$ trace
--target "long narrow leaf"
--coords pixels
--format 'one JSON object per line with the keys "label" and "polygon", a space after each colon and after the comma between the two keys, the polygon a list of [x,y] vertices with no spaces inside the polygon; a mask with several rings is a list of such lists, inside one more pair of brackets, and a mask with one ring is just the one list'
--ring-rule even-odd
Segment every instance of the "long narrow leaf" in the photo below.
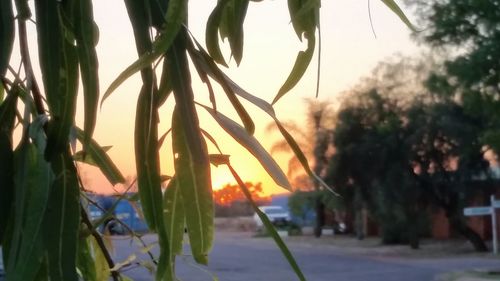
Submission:
{"label": "long narrow leaf", "polygon": [[150,52],[142,54],[140,58],[124,70],[111,84],[106,91],[102,98],[101,105],[108,96],[127,79],[131,76],[144,68],[149,66],[157,59],[161,56],[168,50],[186,18],[187,12],[187,2],[183,0],[170,0],[166,17],[165,29],[154,43],[153,48]]}
{"label": "long narrow leaf", "polygon": [[[158,49],[154,48],[148,35],[151,25],[148,1],[139,1],[127,0],[125,2],[134,31],[137,51],[140,58],[137,62],[143,65],[133,71],[141,71],[143,83],[137,104],[135,129],[134,133],[137,177],[141,202],[146,221],[150,229],[158,233],[160,248],[160,255],[155,280],[159,281],[165,279],[172,280],[171,262],[169,258],[169,251],[168,236],[164,226],[161,187],[161,178],[159,162],[158,127],[158,104],[157,99],[158,93],[155,74],[152,68],[152,62],[161,55],[161,49],[166,50],[175,36],[185,15],[181,14],[167,15],[167,21],[172,21],[166,27],[167,34],[157,42],[168,44]],[[173,9],[179,13],[178,0],[170,1],[168,12]],[[148,56],[154,56],[150,59],[143,59]]]}
{"label": "long narrow leaf", "polygon": [[213,222],[214,216],[210,168],[207,147],[200,130],[198,117],[194,103],[194,95],[191,86],[191,80],[186,50],[187,44],[187,32],[184,30],[178,34],[174,43],[167,53],[166,59],[168,63],[176,105],[174,110],[172,122],[172,141],[173,153],[177,156],[174,161],[175,175],[180,187],[186,213],[186,222],[194,258],[199,263],[206,264],[208,261],[207,256],[213,244],[214,230]]}
{"label": "long narrow leaf", "polygon": [[203,106],[212,116],[227,133],[229,134],[252,154],[261,164],[268,173],[278,185],[286,189],[291,190],[291,186],[287,178],[281,169],[270,155],[254,137],[250,135],[238,124],[219,112],[216,112],[205,106]]}
{"label": "long narrow leaf", "polygon": [[220,49],[219,40],[219,33],[218,33],[222,15],[225,7],[229,0],[223,0],[219,1],[207,20],[205,36],[207,49],[213,59],[218,63],[223,65],[227,67],[227,65]]}
{"label": "long narrow leaf", "polygon": [[75,11],[74,19],[73,23],[75,27],[74,32],[77,44],[77,50],[80,66],[81,75],[83,87],[84,103],[84,126],[85,136],[83,140],[84,151],[86,151],[92,137],[95,127],[99,96],[98,61],[95,46],[97,36],[93,16],[92,0],[76,0],[78,7]]}
{"label": "long narrow leaf", "polygon": [[222,72],[218,69],[217,65],[213,62],[211,58],[205,57],[203,53],[196,51],[193,47],[189,47],[189,52],[197,70],[202,71],[211,76],[219,82],[231,103],[234,109],[235,109],[243,123],[247,131],[253,136],[255,130],[255,126],[252,119],[235,94],[231,87],[227,84],[225,79],[221,76]]}
{"label": "long narrow leaf", "polygon": [[182,254],[182,245],[185,226],[185,214],[181,192],[178,182],[174,177],[168,185],[163,197],[165,217],[165,224],[169,238],[169,243],[171,251],[171,259],[173,259],[175,255],[179,255]]}
{"label": "long narrow leaf", "polygon": [[[189,146],[188,135],[180,120],[182,118],[178,110],[174,114],[172,127],[173,143],[173,151],[177,156],[174,163],[176,172],[176,178],[184,203],[184,209],[186,213],[186,226],[187,224],[191,248],[195,259],[198,263],[207,264],[207,256],[213,244],[214,228],[213,223],[214,215],[211,184],[208,155],[201,155],[194,150]],[[206,153],[206,144],[203,142],[204,147],[202,153]]]}
{"label": "long narrow leaf", "polygon": [[12,1],[8,0],[9,1],[0,1],[0,77],[4,76],[8,67],[13,45],[14,41],[14,17],[13,12]]}
{"label": "long narrow leaf", "polygon": [[242,59],[243,54],[244,36],[244,32],[243,25],[244,21],[247,11],[249,0],[233,0],[231,5],[227,6],[224,12],[229,13],[228,17],[232,20],[229,23],[229,35],[228,39],[230,44],[231,51],[237,65],[239,65]]}
{"label": "long narrow leaf", "polygon": [[[199,50],[198,53],[193,55],[192,57],[204,57],[202,58],[198,58],[199,61],[205,63],[200,63],[200,67],[202,67],[206,73],[221,84],[230,88],[234,93],[250,102],[268,114],[274,120],[283,136],[300,162],[303,167],[310,177],[313,178],[317,177],[311,169],[307,159],[294,139],[281,124],[277,117],[273,107],[266,101],[247,92],[223,73],[216,65],[210,62],[210,58],[199,43],[195,41],[196,44]],[[323,185],[323,182],[320,182],[326,189],[332,189],[326,185]]]}
{"label": "long narrow leaf", "polygon": [[396,14],[412,31],[416,32],[417,30],[416,28],[407,17],[405,14],[394,0],[381,0],[384,4]]}
{"label": "long narrow leaf", "polygon": [[169,236],[169,244],[171,247],[171,251],[172,255],[178,255],[182,253],[182,243],[184,231],[185,223],[185,213],[180,188],[177,181],[175,178],[170,181],[170,183],[164,195],[165,220],[165,224],[167,228],[167,232]]}
{"label": "long narrow leaf", "polygon": [[295,87],[302,77],[307,69],[312,59],[314,53],[315,45],[315,38],[313,33],[308,33],[308,48],[304,51],[300,51],[297,56],[295,63],[290,74],[287,79],[278,92],[272,103],[273,105],[282,97],[294,87]]}
{"label": "long narrow leaf", "polygon": [[95,261],[96,281],[108,281],[111,274],[110,269],[102,251],[97,242],[91,235],[89,238],[91,242],[91,246],[93,251],[93,256]]}
{"label": "long narrow leaf", "polygon": [[88,237],[84,238],[80,238],[79,247],[78,246],[77,267],[81,273],[83,280],[97,280],[96,265],[96,261],[92,253],[91,242],[94,237]]}
{"label": "long narrow leaf", "polygon": [[[91,139],[88,145],[86,152],[90,155],[92,159],[100,169],[112,185],[125,182],[125,178],[102,147],[98,143]],[[86,140],[86,136],[85,132],[76,127],[77,137],[82,143]]]}
{"label": "long narrow leaf", "polygon": [[51,165],[54,172],[55,179],[52,185],[49,200],[49,206],[44,218],[44,230],[45,234],[44,243],[47,247],[47,251],[50,279],[56,281],[77,281],[78,277],[76,271],[77,246],[78,238],[78,230],[80,223],[79,190],[76,169],[69,154],[69,148],[68,151],[60,155],[52,161]]}
{"label": "long narrow leaf", "polygon": [[12,141],[17,103],[17,95],[13,90],[0,105],[0,194],[3,194],[0,197],[0,246],[2,243],[7,226],[8,221],[11,216],[10,214],[13,201],[14,189],[14,164],[13,139]]}
{"label": "long narrow leaf", "polygon": [[157,117],[158,112],[156,108],[151,106],[153,103],[152,96],[146,87],[143,86],[138,100],[137,108],[135,130],[135,147],[137,171],[140,198],[146,220],[150,229],[157,231],[161,250],[156,279],[158,281],[164,278],[170,265],[169,254],[168,236],[164,226],[161,187],[161,180],[159,162],[159,153],[157,140],[158,136]]}
{"label": "long narrow leaf", "polygon": [[52,117],[48,127],[48,140],[45,155],[46,159],[53,159],[65,151],[69,138],[70,130],[73,124],[76,111],[76,101],[78,86],[78,58],[76,48],[65,36],[63,30],[63,18],[72,18],[73,7],[74,2],[65,2],[63,6],[53,1],[36,1],[35,5],[36,9],[39,50],[40,62],[47,100]]}
{"label": "long narrow leaf", "polygon": [[278,246],[297,276],[300,280],[305,281],[306,279],[292,254],[275,229],[272,223],[266,215],[260,210],[255,202],[252,197],[250,192],[247,187],[232,166],[228,163],[228,167],[231,173],[236,180],[240,188],[251,205],[263,223],[273,239]]}
{"label": "long narrow leaf", "polygon": [[46,162],[43,157],[43,147],[38,148],[33,144],[23,143],[16,152],[17,171],[16,178],[16,203],[21,205],[22,211],[18,207],[16,214],[17,219],[14,222],[14,235],[18,236],[12,246],[12,250],[9,254],[9,260],[7,271],[10,280],[31,280],[35,278],[41,265],[45,250],[43,239],[43,215],[47,207],[50,187],[51,182],[53,178],[49,163]]}

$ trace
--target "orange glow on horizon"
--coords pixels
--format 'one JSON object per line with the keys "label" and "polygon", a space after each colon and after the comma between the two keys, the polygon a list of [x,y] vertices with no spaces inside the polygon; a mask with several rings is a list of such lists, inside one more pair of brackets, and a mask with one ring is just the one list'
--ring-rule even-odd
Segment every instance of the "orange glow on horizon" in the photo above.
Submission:
{"label": "orange glow on horizon", "polygon": [[[323,41],[322,47],[324,51],[321,60],[321,75],[320,94],[321,98],[334,100],[337,94],[347,89],[362,76],[368,74],[376,63],[395,52],[416,52],[416,44],[409,39],[409,29],[381,3],[375,3],[372,7],[373,23],[379,31],[377,40],[373,37],[364,1],[323,1],[321,13]],[[240,66],[236,66],[228,51],[224,53],[230,66],[222,70],[249,93],[270,102],[290,72],[298,52],[304,49],[293,30],[285,1],[264,1],[259,3],[251,2],[245,22],[245,54]],[[141,86],[140,75],[136,74],[125,82],[105,101],[99,112],[94,138],[102,146],[113,145],[108,154],[125,177],[136,177],[133,136],[137,96]],[[97,47],[100,68],[99,73],[102,94],[116,77],[127,67],[137,59],[132,29],[122,0],[94,1],[95,20],[99,28],[100,38]],[[253,156],[229,136],[204,112],[200,110],[200,125],[216,139],[223,152],[231,155],[231,163],[245,182],[262,183],[263,193],[267,195],[288,192],[276,184]],[[280,120],[292,120],[300,126],[305,122],[303,97],[313,97],[316,87],[316,66],[313,62],[299,84],[273,107]],[[206,20],[216,4],[216,0],[190,2],[190,30],[203,45]],[[248,102],[241,100],[256,124],[255,138],[262,141],[264,148],[269,149],[274,142],[280,139],[279,133],[266,133],[265,128],[273,119]],[[83,165],[79,168],[87,188],[100,193],[113,193],[123,187],[113,187],[97,168]],[[236,184],[226,167],[212,167],[213,190],[219,190],[227,184]],[[173,175],[171,141],[167,138],[160,151],[162,175]],[[229,105],[221,89],[213,83],[217,98],[218,111],[239,122],[239,117]],[[174,103],[170,98],[160,110],[159,135],[167,131],[171,125],[170,114]],[[193,71],[193,88],[197,102],[209,104],[206,86]],[[83,97],[79,95],[76,124],[83,127]],[[276,161],[285,172],[290,154],[276,156]],[[30,42],[36,42],[35,25],[29,25]],[[14,56],[12,65],[18,65],[19,58]],[[217,153],[212,145],[208,144],[210,153]],[[37,60],[37,52],[33,51],[33,59]],[[220,44],[227,48],[227,42]],[[36,69],[36,76],[42,77]],[[110,15],[109,10],[115,11]]]}

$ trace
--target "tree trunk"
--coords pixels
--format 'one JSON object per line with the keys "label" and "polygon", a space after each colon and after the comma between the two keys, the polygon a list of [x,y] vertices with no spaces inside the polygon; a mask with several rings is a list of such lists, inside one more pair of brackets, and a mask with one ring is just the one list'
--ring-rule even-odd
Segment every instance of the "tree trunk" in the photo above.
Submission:
{"label": "tree trunk", "polygon": [[325,207],[322,201],[320,196],[319,195],[316,199],[316,220],[314,232],[315,237],[319,238],[322,234],[322,229],[324,225],[325,221],[325,213],[324,211]]}
{"label": "tree trunk", "polygon": [[453,229],[463,236],[469,241],[471,242],[474,248],[477,252],[485,252],[489,250],[480,235],[471,228],[466,225],[465,223],[459,216],[455,215],[451,215],[447,217]]}

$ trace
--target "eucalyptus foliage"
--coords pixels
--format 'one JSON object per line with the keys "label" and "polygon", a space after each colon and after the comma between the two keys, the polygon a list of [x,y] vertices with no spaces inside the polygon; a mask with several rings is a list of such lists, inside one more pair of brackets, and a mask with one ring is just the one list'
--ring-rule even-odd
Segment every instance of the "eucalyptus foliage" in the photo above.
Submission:
{"label": "eucalyptus foliage", "polygon": [[[306,280],[294,259],[263,213],[258,210],[245,185],[222,152],[210,154],[205,140],[216,141],[200,128],[197,110],[206,110],[230,135],[255,156],[279,186],[289,188],[290,184],[282,171],[253,135],[255,124],[240,100],[245,99],[270,115],[310,176],[315,176],[297,144],[277,119],[272,106],[298,83],[312,60],[319,31],[320,0],[288,0],[291,24],[299,39],[307,41],[307,50],[299,52],[292,70],[271,104],[245,91],[224,74],[220,67],[228,65],[219,45],[220,39],[228,41],[232,58],[239,64],[243,56],[244,22],[248,6],[260,1],[238,0],[218,0],[206,24],[206,49],[191,35],[187,26],[188,0],[124,1],[133,30],[138,58],[118,76],[100,98],[99,65],[96,50],[98,28],[93,18],[93,4],[91,0],[34,0],[34,6],[29,6],[27,0],[1,0],[0,5],[0,240],[5,261],[7,281],[49,280],[56,281],[126,279],[119,270],[126,264],[113,262],[102,235],[95,229],[112,214],[108,212],[94,223],[88,218],[86,206],[94,203],[86,197],[75,163],[81,161],[97,166],[112,184],[123,183],[125,179],[101,146],[93,138],[98,106],[133,74],[141,73],[142,86],[138,95],[134,137],[139,197],[146,222],[151,230],[157,233],[160,248],[159,257],[151,255],[156,280],[175,280],[175,256],[181,253],[183,230],[187,227],[193,257],[199,264],[207,264],[214,237],[211,165],[227,165],[243,191],[259,214],[299,279]],[[172,147],[175,175],[170,175],[167,191],[163,193],[159,148],[163,140],[158,133],[159,111],[169,97],[175,101],[172,119]],[[242,124],[223,115],[216,108],[216,96],[210,84],[214,82],[220,85],[236,111]],[[83,88],[84,128],[76,128],[75,117],[80,80]],[[207,93],[194,93],[191,84],[191,64],[195,67],[202,80],[207,84]],[[27,23],[36,25],[37,47],[27,45]],[[20,53],[23,68],[19,71],[8,65],[13,51]],[[41,77],[35,77],[29,52],[38,52]],[[393,1],[382,1],[409,25],[408,20]],[[211,106],[195,103],[195,96],[209,94]],[[21,141],[14,143],[14,132],[21,132]],[[75,152],[76,141],[82,143],[83,151]],[[19,40],[18,49],[13,50],[14,40]]]}

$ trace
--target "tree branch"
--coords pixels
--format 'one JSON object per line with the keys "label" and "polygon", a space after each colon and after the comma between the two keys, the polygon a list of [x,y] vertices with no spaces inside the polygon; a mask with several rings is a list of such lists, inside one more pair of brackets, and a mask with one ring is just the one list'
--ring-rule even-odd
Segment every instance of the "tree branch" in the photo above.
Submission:
{"label": "tree branch", "polygon": [[42,96],[35,78],[31,62],[27,37],[26,24],[26,20],[19,18],[18,21],[19,39],[21,56],[24,67],[27,80],[27,88],[28,92],[31,91],[34,101],[36,108],[37,114],[44,114],[45,110]]}
{"label": "tree branch", "polygon": [[[96,241],[103,254],[110,269],[114,268],[115,264],[108,251],[101,236],[93,226],[91,222],[88,217],[87,213],[84,208],[80,204],[81,210],[82,220],[83,222],[87,227]],[[111,269],[111,274],[114,281],[120,281],[120,275],[118,271],[112,270]]]}

